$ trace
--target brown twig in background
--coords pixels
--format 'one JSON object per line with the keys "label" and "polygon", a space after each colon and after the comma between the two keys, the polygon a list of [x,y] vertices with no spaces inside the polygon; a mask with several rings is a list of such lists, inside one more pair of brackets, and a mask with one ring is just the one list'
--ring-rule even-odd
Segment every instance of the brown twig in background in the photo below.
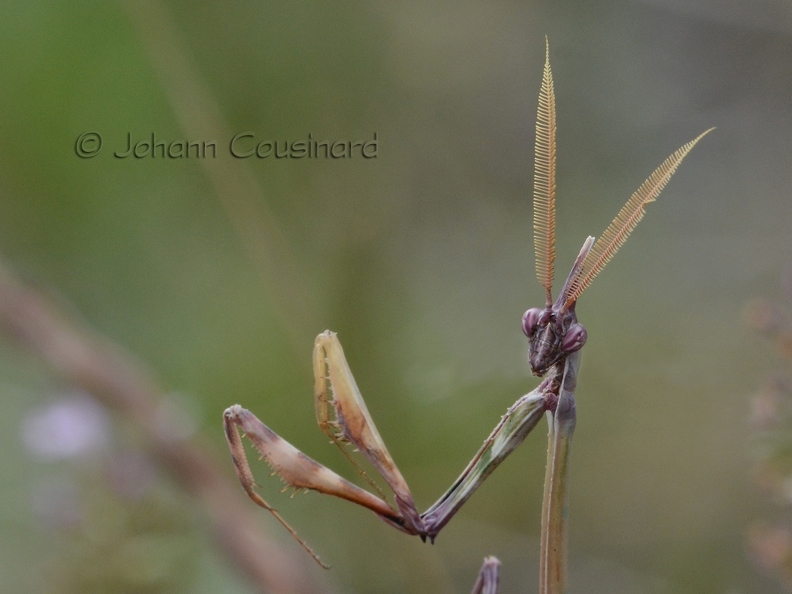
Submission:
{"label": "brown twig in background", "polygon": [[214,538],[228,559],[237,566],[260,591],[287,594],[317,593],[323,591],[308,576],[307,564],[301,556],[292,554],[270,539],[259,528],[260,518],[232,479],[230,471],[221,470],[213,452],[199,439],[175,439],[158,406],[164,393],[145,366],[112,342],[71,320],[33,289],[23,285],[0,263],[0,327],[11,337],[30,350],[64,378],[90,393],[132,425],[143,436],[145,444],[158,463],[179,481],[183,488],[201,501],[211,521]]}

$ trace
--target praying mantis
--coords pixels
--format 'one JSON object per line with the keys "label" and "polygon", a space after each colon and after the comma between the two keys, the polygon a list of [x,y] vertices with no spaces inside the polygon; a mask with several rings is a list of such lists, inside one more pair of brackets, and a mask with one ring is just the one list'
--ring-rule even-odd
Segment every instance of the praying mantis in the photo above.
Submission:
{"label": "praying mantis", "polygon": [[[440,531],[500,463],[520,445],[545,414],[548,419],[548,444],[541,526],[540,569],[540,594],[562,594],[566,586],[566,512],[570,446],[576,422],[575,391],[582,347],[588,337],[585,329],[578,321],[575,310],[578,299],[624,243],[643,216],[647,205],[655,200],[689,152],[711,129],[706,131],[674,152],[643,182],[597,241],[587,237],[556,300],[552,295],[555,265],[556,121],[555,96],[547,43],[536,125],[533,229],[537,279],[545,290],[545,308],[529,308],[522,317],[522,329],[529,341],[528,362],[534,375],[543,378],[539,386],[514,402],[454,483],[428,510],[419,514],[408,485],[388,451],[361,396],[336,334],[327,330],[316,337],[313,354],[315,413],[320,428],[344,453],[378,494],[361,488],[307,456],[271,430],[252,413],[236,404],[224,411],[224,429],[239,480],[250,499],[273,514],[318,563],[327,568],[280,515],[255,491],[255,483],[238,430],[243,432],[255,448],[290,488],[312,490],[346,499],[369,509],[397,530],[433,542]],[[344,446],[351,445],[374,467],[394,494],[392,504]],[[497,588],[497,560],[488,557],[473,592],[495,592]]]}

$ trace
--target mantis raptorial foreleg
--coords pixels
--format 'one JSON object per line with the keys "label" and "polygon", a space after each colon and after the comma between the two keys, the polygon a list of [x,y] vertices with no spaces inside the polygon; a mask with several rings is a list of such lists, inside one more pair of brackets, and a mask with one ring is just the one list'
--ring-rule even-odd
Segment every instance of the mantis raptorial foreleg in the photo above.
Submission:
{"label": "mantis raptorial foreleg", "polygon": [[457,480],[441,498],[423,514],[418,514],[410,489],[387,449],[370,415],[357,387],[337,337],[334,333],[327,331],[317,337],[314,347],[315,408],[319,426],[343,450],[343,441],[353,444],[379,473],[394,493],[395,507],[389,504],[386,500],[358,487],[304,454],[271,430],[252,413],[236,404],[224,412],[225,431],[239,480],[253,501],[272,512],[297,539],[295,532],[255,491],[255,484],[236,427],[242,430],[255,448],[290,488],[312,490],[346,499],[370,509],[388,523],[404,532],[432,540],[464,503],[498,465],[519,446],[545,413],[548,404],[556,402],[561,382],[558,374],[553,374],[530,393],[522,397],[509,409]]}

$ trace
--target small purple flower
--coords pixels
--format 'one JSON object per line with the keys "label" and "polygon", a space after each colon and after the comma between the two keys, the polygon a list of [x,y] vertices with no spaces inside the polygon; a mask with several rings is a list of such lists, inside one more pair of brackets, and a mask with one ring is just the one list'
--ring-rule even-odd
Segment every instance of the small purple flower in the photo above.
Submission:
{"label": "small purple flower", "polygon": [[43,460],[57,460],[78,457],[103,448],[110,443],[110,422],[107,414],[103,407],[90,397],[82,393],[70,393],[49,404],[40,407],[31,412],[22,422],[21,439],[31,454]]}

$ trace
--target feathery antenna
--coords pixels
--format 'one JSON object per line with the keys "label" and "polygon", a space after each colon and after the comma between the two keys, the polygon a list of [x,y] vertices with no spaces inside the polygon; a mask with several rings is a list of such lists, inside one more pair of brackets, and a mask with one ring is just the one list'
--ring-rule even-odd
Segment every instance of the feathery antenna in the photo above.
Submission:
{"label": "feathery antenna", "polygon": [[549,59],[549,43],[546,37],[546,56],[540,93],[536,127],[534,193],[534,238],[537,279],[546,289],[546,303],[549,307],[552,303],[552,287],[554,275],[555,241],[556,148],[555,144],[556,124],[555,97]]}
{"label": "feathery antenna", "polygon": [[575,302],[625,242],[644,214],[646,205],[655,200],[666,185],[682,161],[697,143],[697,142],[715,128],[711,128],[681,147],[665,160],[636,191],[596,242],[584,261],[579,273],[571,285],[566,301],[567,307]]}

